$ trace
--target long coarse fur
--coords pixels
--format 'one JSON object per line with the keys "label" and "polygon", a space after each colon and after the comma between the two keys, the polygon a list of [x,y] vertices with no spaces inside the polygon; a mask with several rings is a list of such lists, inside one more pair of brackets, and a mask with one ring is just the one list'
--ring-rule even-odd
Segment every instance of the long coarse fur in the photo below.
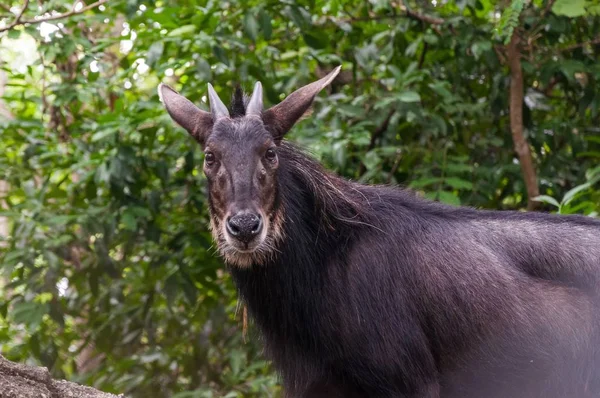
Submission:
{"label": "long coarse fur", "polygon": [[264,336],[267,352],[281,375],[289,397],[599,397],[600,352],[598,297],[600,282],[600,222],[591,218],[530,213],[480,211],[428,202],[401,188],[366,186],[348,182],[325,171],[319,164],[285,141],[279,148],[278,211],[283,213],[283,238],[271,260],[245,268],[232,267],[231,271],[240,293]]}

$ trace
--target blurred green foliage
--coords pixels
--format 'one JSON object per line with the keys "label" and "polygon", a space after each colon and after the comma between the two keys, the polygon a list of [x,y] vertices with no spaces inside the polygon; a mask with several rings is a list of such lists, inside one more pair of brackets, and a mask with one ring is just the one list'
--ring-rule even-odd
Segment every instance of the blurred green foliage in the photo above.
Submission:
{"label": "blurred green foliage", "polygon": [[[283,96],[341,63],[344,70],[327,94],[318,98],[313,116],[299,124],[290,135],[336,172],[361,182],[404,184],[437,201],[495,209],[523,209],[528,199],[511,138],[508,103],[509,76],[504,45],[514,32],[522,36],[522,65],[525,77],[524,129],[532,151],[545,210],[594,215],[600,210],[600,93],[600,9],[596,1],[510,1],[501,6],[490,0],[441,0],[426,2],[381,0],[243,1],[168,1],[111,0],[88,11],[45,23],[19,25],[0,34],[0,93],[0,177],[6,189],[0,193],[2,223],[9,231],[0,244],[0,351],[11,360],[45,365],[57,376],[136,397],[259,397],[279,395],[278,381],[261,355],[260,340],[252,327],[245,343],[236,294],[212,244],[208,228],[200,147],[169,119],[156,94],[157,83],[166,81],[198,104],[206,103],[206,82],[211,82],[224,99],[238,82],[248,90],[257,79],[264,84],[267,105],[277,103]],[[72,1],[51,0],[30,3],[21,20],[79,9]],[[25,1],[10,1],[0,9],[0,28],[14,23]]]}

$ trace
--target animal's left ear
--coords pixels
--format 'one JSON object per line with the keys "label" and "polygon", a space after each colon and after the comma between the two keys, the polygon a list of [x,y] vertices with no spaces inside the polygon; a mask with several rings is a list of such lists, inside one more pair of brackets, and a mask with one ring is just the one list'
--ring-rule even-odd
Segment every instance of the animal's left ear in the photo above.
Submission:
{"label": "animal's left ear", "polygon": [[307,85],[297,90],[291,94],[280,103],[263,112],[262,117],[265,126],[271,133],[278,144],[283,137],[304,114],[310,107],[314,99],[319,92],[333,81],[340,71],[341,64],[324,77],[317,81]]}

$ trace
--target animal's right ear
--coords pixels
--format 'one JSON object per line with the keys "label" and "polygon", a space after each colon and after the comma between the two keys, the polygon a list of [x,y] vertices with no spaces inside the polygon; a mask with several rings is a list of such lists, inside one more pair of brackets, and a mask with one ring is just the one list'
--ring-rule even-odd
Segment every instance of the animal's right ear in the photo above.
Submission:
{"label": "animal's right ear", "polygon": [[186,98],[178,93],[170,87],[161,83],[158,87],[159,97],[165,105],[168,113],[175,122],[185,129],[203,146],[213,126],[213,118],[210,112],[203,111]]}

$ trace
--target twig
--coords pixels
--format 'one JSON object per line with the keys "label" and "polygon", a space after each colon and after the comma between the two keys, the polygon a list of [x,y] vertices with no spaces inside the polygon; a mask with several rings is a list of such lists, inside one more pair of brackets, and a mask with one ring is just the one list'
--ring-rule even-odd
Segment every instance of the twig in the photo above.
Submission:
{"label": "twig", "polygon": [[396,155],[395,160],[391,169],[388,177],[387,184],[391,184],[392,181],[395,174],[399,167],[402,156],[402,152],[400,148],[399,147],[396,151]]}
{"label": "twig", "polygon": [[586,42],[578,43],[562,48],[559,49],[559,52],[562,52],[569,51],[589,45],[600,44],[600,37],[598,37]]}
{"label": "twig", "polygon": [[501,64],[506,64],[507,62],[507,60],[504,46],[494,45],[493,48]]}
{"label": "twig", "polygon": [[554,88],[557,84],[560,81],[555,77],[553,76],[550,80],[548,85],[545,89],[541,91],[546,97],[551,97],[551,94]]}
{"label": "twig", "polygon": [[562,48],[554,49],[548,49],[545,56],[541,60],[536,63],[539,64],[543,64],[549,61],[553,57],[561,53],[570,51],[590,45],[596,45],[600,44],[600,37],[597,37],[589,41],[578,43],[573,44]]}
{"label": "twig", "polygon": [[428,44],[429,43],[425,42],[423,47],[423,51],[421,53],[418,64],[418,69],[421,70],[428,50]]}
{"label": "twig", "polygon": [[[366,152],[368,152],[375,148],[377,139],[387,130],[390,121],[395,112],[394,108],[390,110],[390,111],[386,117],[383,121],[371,135],[370,142]],[[358,173],[361,175],[365,172],[365,167],[364,162],[360,164]]]}
{"label": "twig", "polygon": [[547,4],[541,17],[542,19],[546,17],[548,15],[552,8],[555,2],[555,0],[549,0]]}
{"label": "twig", "polygon": [[69,17],[80,14],[97,7],[103,4],[108,2],[110,0],[100,0],[93,3],[87,6],[83,7],[79,10],[72,9],[71,11],[65,13],[43,17],[31,20],[21,20],[21,17],[28,4],[29,0],[25,0],[26,5],[23,8],[13,23],[5,27],[0,28],[0,32],[6,31],[11,29],[16,26],[30,24],[38,24],[43,22],[52,21]]}
{"label": "twig", "polygon": [[0,32],[11,29],[16,26],[22,24],[21,19],[29,4],[29,0],[25,0],[24,4],[22,8],[18,14],[13,22],[7,26],[3,28],[0,28]]}

